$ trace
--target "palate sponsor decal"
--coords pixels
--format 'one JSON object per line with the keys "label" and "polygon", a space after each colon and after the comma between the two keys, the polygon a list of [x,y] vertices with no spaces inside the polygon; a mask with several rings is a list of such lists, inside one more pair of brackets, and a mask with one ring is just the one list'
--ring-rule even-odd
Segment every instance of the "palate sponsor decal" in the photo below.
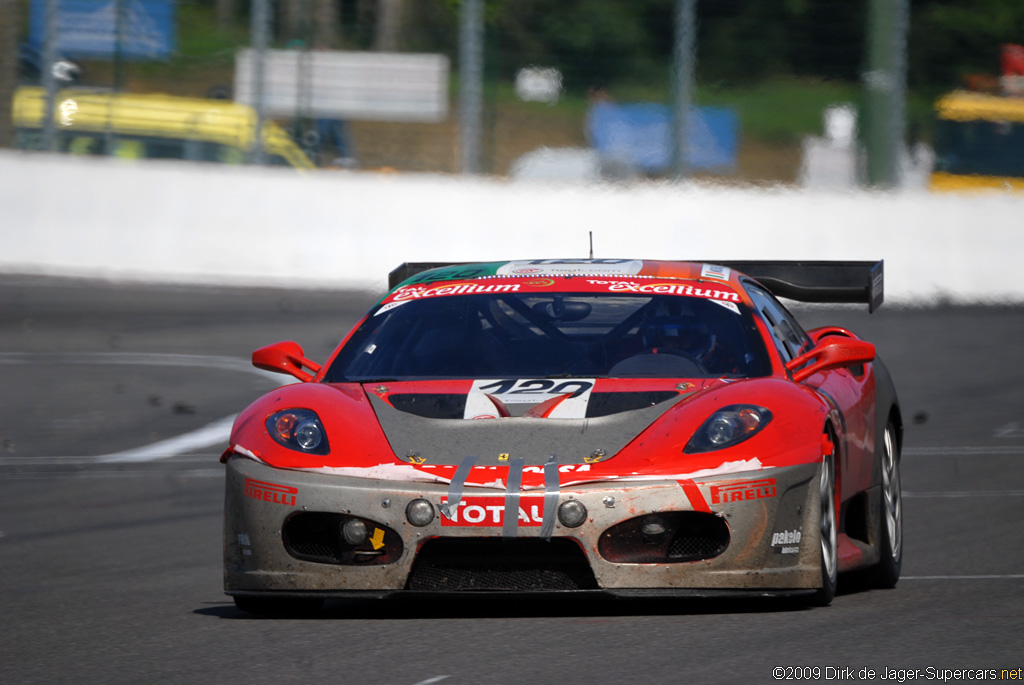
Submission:
{"label": "palate sponsor decal", "polygon": [[777,548],[777,551],[782,554],[795,554],[799,553],[799,546],[802,535],[802,531],[798,529],[793,530],[787,530],[773,533],[771,544],[772,548]]}

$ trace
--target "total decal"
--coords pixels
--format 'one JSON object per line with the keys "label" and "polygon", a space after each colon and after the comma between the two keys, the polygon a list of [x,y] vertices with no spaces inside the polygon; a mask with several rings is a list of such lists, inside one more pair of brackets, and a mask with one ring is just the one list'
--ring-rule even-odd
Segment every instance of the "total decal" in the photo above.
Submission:
{"label": "total decal", "polygon": [[[500,527],[504,526],[505,506],[505,498],[498,496],[493,497],[473,497],[465,498],[449,511],[450,517],[440,516],[442,526],[453,527]],[[520,497],[518,509],[518,525],[526,527],[540,527],[543,523],[544,504],[542,495],[541,496]],[[447,503],[447,499],[442,498],[442,503]]]}

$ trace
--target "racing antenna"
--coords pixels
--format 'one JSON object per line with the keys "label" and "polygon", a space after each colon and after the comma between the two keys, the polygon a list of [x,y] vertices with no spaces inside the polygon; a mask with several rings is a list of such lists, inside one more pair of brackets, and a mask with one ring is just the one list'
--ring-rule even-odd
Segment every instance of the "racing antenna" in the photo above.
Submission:
{"label": "racing antenna", "polygon": [[589,252],[589,259],[593,259],[594,258],[593,247],[593,233],[594,232],[590,231],[588,232],[589,236],[590,249]]}

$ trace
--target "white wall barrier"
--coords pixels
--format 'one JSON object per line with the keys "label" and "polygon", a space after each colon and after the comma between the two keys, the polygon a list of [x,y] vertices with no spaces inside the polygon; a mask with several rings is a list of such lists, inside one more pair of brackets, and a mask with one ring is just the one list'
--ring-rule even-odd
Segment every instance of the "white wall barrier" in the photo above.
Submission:
{"label": "white wall barrier", "polygon": [[167,162],[139,163],[4,151],[0,153],[0,271],[166,282],[384,289],[388,272],[403,261],[459,261],[588,256],[588,232],[593,232],[595,256],[685,259],[884,259],[887,302],[1024,302],[1024,220],[1024,195],[952,196],[925,193],[816,192],[781,188],[758,190],[661,183],[628,185],[535,183],[439,176],[328,171],[299,174],[294,171]]}

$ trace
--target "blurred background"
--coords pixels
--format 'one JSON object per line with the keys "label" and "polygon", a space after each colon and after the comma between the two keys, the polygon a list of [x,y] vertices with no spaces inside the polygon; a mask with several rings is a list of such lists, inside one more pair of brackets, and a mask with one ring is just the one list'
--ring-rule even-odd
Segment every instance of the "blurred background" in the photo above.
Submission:
{"label": "blurred background", "polygon": [[[0,147],[61,150],[71,153],[346,169],[482,174],[502,177],[652,179],[683,176],[730,184],[786,184],[802,186],[928,186],[932,172],[996,179],[1005,186],[1024,175],[1024,101],[1011,98],[1024,69],[1024,4],[1017,0],[715,0],[252,0],[0,0]],[[937,117],[936,102],[946,94],[962,88],[999,99],[1000,112],[954,103]],[[264,136],[252,135],[263,121]]]}
{"label": "blurred background", "polygon": [[[1004,191],[1024,186],[1024,101],[1020,94],[1024,1],[1005,0],[0,0],[0,547],[0,600],[9,630],[0,634],[0,683],[104,682],[287,682],[316,679],[368,683],[500,683],[621,681],[729,683],[765,680],[771,666],[1006,668],[1024,630],[1020,522],[1024,514],[1024,351],[1023,194]],[[290,338],[320,361],[386,290],[388,273],[403,262],[585,257],[603,258],[885,260],[885,307],[870,316],[862,307],[802,308],[804,325],[842,325],[874,342],[894,374],[907,420],[903,478],[907,522],[905,576],[896,592],[847,592],[826,611],[777,611],[778,605],[737,602],[518,602],[338,603],[330,623],[245,620],[222,594],[223,453],[232,416],[278,382],[248,364],[253,348]],[[996,193],[939,193],[985,186]]]}

